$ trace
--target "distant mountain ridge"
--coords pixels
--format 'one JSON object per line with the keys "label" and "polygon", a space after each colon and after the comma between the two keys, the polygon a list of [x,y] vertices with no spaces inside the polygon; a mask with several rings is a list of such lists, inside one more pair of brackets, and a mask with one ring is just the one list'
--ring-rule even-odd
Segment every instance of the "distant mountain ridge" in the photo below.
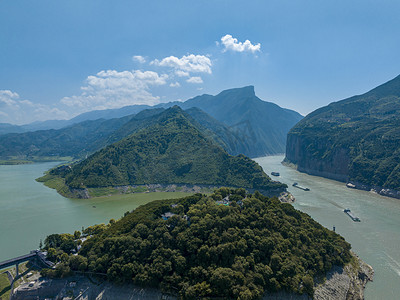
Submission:
{"label": "distant mountain ridge", "polygon": [[[79,156],[89,154],[121,138],[125,137],[123,128],[130,125],[124,125],[132,118],[139,118],[138,115],[145,110],[154,110],[158,112],[177,104],[184,109],[191,109],[190,113],[197,121],[197,125],[206,128],[215,141],[231,154],[235,155],[241,153],[251,157],[255,157],[270,154],[283,153],[288,130],[303,117],[294,111],[283,109],[275,104],[263,101],[254,95],[254,87],[248,87],[226,90],[215,96],[207,95],[198,96],[185,102],[177,102],[163,103],[152,107],[144,105],[136,105],[110,110],[88,112],[67,121],[49,121],[30,125],[38,127],[69,125],[58,129],[45,130],[15,134],[0,135],[0,157],[36,155],[43,156]],[[14,131],[25,130],[27,128],[3,125],[4,130],[12,127]],[[196,110],[192,108],[197,108],[203,111]],[[136,113],[136,117],[131,116]]]}
{"label": "distant mountain ridge", "polygon": [[367,93],[332,103],[311,113],[292,128],[288,135],[286,154],[287,161],[296,164],[299,170],[312,174],[326,177],[346,182],[351,182],[353,186],[364,189],[373,189],[381,194],[400,198],[400,75],[392,80],[373,89]]}

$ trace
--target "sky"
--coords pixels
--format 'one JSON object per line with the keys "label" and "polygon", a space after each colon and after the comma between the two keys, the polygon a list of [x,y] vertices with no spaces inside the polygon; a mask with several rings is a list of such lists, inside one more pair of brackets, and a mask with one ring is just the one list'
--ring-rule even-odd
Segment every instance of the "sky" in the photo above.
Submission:
{"label": "sky", "polygon": [[277,0],[243,1],[201,0],[135,1],[115,0],[111,1],[97,0],[0,0],[0,123],[24,124],[47,119],[69,119],[81,113],[97,109],[117,108],[134,104],[154,104],[178,100],[183,101],[201,94],[215,95],[226,89],[253,85],[257,96],[263,100],[272,102],[305,115],[322,106],[369,90],[395,77],[400,74],[400,1],[338,0]]}

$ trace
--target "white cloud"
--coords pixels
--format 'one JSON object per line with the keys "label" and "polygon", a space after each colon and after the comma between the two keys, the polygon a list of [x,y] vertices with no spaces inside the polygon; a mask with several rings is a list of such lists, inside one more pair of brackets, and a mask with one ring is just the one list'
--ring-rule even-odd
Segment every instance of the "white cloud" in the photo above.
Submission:
{"label": "white cloud", "polygon": [[203,81],[201,77],[190,77],[190,78],[186,80],[189,83],[199,84],[203,83]]}
{"label": "white cloud", "polygon": [[142,64],[146,62],[146,60],[143,56],[137,55],[136,55],[132,57],[133,60]]}
{"label": "white cloud", "polygon": [[181,86],[179,82],[174,82],[176,83],[172,83],[168,86],[173,87],[180,87]]}
{"label": "white cloud", "polygon": [[99,71],[96,75],[88,76],[87,80],[87,85],[81,88],[82,92],[81,95],[65,97],[60,102],[71,107],[78,107],[81,112],[92,110],[97,110],[113,108],[117,108],[129,105],[138,104],[144,104],[153,105],[159,103],[159,97],[153,96],[149,90],[153,86],[158,86],[165,85],[168,78],[166,74],[161,75],[152,71],[144,71],[136,70],[119,72],[115,70]]}
{"label": "white cloud", "polygon": [[178,77],[188,77],[190,76],[189,72],[184,71],[180,70],[176,70],[175,73]]}
{"label": "white cloud", "polygon": [[65,111],[46,105],[38,103],[34,103],[31,101],[24,99],[20,99],[20,96],[16,93],[9,90],[0,90],[0,123],[24,124],[39,120],[58,119],[64,119],[68,117],[68,115]]}
{"label": "white cloud", "polygon": [[9,90],[0,90],[0,107],[6,106],[9,107],[17,106],[18,105],[16,99],[20,98],[19,97],[19,95]]}
{"label": "white cloud", "polygon": [[229,50],[237,52],[250,52],[254,53],[258,51],[261,51],[261,44],[259,43],[254,45],[248,40],[247,40],[243,43],[238,41],[237,39],[232,37],[232,35],[227,34],[221,38],[221,41],[224,46],[224,52]]}
{"label": "white cloud", "polygon": [[[170,56],[165,58],[160,61],[156,59],[151,62],[151,64],[159,66],[167,67],[171,67],[178,71],[188,72],[195,73],[206,73],[210,74],[212,73],[211,69],[212,63],[210,59],[207,56],[190,54],[191,55],[183,56],[180,59],[174,56]],[[179,74],[183,75],[184,73],[177,73]]]}

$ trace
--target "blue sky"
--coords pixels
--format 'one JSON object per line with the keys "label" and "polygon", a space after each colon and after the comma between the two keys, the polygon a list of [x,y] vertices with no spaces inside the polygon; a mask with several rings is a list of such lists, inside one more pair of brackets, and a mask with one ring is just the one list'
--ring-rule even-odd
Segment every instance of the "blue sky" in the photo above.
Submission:
{"label": "blue sky", "polygon": [[203,1],[140,1],[62,0],[58,1],[0,0],[0,122],[20,124],[37,120],[70,118],[80,113],[95,109],[115,108],[131,104],[152,104],[176,100],[184,100],[203,93],[216,94],[224,89],[252,85],[260,98],[297,111],[304,115],[331,102],[362,93],[400,74],[400,32],[400,1],[328,1],[268,1],[221,1],[217,0]]}

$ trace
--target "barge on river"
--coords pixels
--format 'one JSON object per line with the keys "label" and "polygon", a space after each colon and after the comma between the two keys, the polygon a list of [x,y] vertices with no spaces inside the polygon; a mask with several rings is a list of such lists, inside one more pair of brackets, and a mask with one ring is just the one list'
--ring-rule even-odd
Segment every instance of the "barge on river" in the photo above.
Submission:
{"label": "barge on river", "polygon": [[295,182],[292,186],[300,189],[306,191],[310,191],[310,189],[305,187],[303,187],[297,184],[299,183]]}
{"label": "barge on river", "polygon": [[361,222],[362,221],[358,218],[360,217],[356,217],[355,214],[354,216],[350,209],[344,209],[344,213],[346,213],[353,221],[357,222]]}

